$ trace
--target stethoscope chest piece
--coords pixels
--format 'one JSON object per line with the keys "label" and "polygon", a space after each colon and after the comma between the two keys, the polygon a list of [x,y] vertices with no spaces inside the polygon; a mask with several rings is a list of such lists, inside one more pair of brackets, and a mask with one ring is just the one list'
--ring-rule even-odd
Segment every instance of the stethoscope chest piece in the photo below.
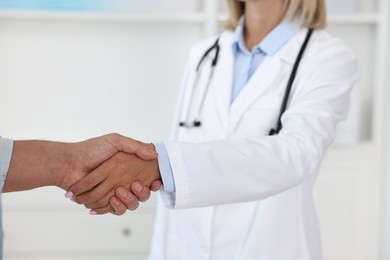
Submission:
{"label": "stethoscope chest piece", "polygon": [[[187,108],[185,120],[179,122],[180,127],[194,128],[198,128],[202,126],[200,118],[204,104],[212,79],[213,79],[214,71],[218,62],[219,54],[220,47],[219,42],[220,37],[218,37],[214,44],[209,48],[206,51],[202,56],[196,68],[196,73],[193,85],[191,91],[189,106]],[[212,56],[210,70],[209,74],[206,80],[205,87],[201,93],[200,83],[204,66],[209,56],[214,50],[214,56]],[[198,99],[198,104],[195,109],[191,110],[193,108],[196,96]],[[190,117],[190,112],[194,113],[192,119]]]}

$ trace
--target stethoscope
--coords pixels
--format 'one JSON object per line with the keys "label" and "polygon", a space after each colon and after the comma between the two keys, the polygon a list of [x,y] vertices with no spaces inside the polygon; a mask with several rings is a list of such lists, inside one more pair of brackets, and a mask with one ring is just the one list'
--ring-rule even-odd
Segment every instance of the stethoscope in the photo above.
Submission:
{"label": "stethoscope", "polygon": [[[179,126],[182,127],[193,128],[197,128],[202,126],[200,115],[202,111],[207,94],[219,57],[220,47],[219,43],[220,37],[218,37],[214,44],[207,49],[199,61],[196,68],[196,74],[192,89],[190,95],[190,100],[186,115],[186,121],[180,121]],[[286,110],[288,100],[294,80],[296,76],[297,71],[304,52],[311,37],[313,29],[309,28],[305,39],[303,43],[296,59],[287,84],[284,96],[282,101],[281,108],[279,114],[277,123],[276,128],[272,128],[269,132],[269,135],[273,135],[278,134],[282,127],[281,118],[283,114]],[[202,73],[202,69],[205,63],[206,59],[213,50],[215,50],[214,55],[211,62],[211,67],[209,76],[208,76],[205,89],[201,97],[199,105],[194,114],[193,120],[188,120],[190,111],[194,101],[194,98],[193,98],[195,90],[199,88],[198,84]]]}

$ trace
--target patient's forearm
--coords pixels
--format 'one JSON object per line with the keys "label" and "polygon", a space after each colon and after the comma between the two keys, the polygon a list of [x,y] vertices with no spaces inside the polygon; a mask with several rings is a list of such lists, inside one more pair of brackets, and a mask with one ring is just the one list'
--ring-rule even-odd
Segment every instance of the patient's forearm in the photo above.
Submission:
{"label": "patient's forearm", "polygon": [[11,159],[4,185],[3,192],[19,191],[31,189],[43,186],[54,185],[66,190],[93,170],[118,152],[123,152],[137,155],[139,157],[146,160],[155,160],[158,154],[151,150],[148,144],[116,134],[109,134],[102,136],[75,143],[66,143],[43,141],[15,141]]}
{"label": "patient's forearm", "polygon": [[4,184],[3,191],[4,192],[18,191],[31,189],[43,186],[55,185],[59,185],[64,175],[67,171],[71,171],[71,164],[69,163],[72,159],[72,154],[68,152],[68,144],[56,142],[40,141],[15,141],[8,173]]}

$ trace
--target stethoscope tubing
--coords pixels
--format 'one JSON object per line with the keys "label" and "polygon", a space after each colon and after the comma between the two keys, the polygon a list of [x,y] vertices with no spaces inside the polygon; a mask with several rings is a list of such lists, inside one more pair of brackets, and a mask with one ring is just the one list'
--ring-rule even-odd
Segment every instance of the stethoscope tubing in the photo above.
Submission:
{"label": "stethoscope tubing", "polygon": [[305,50],[310,39],[313,31],[313,29],[309,28],[304,42],[300,50],[295,62],[291,73],[288,81],[283,99],[278,119],[276,129],[272,128],[269,133],[270,137],[272,135],[278,134],[282,128],[281,118],[286,110],[288,101],[292,87],[294,81],[296,76],[299,65]]}
{"label": "stethoscope tubing", "polygon": [[[189,105],[187,109],[185,120],[180,122],[179,125],[181,127],[189,127],[187,128],[196,127],[200,127],[201,125],[200,115],[202,111],[204,104],[205,99],[214,74],[214,71],[217,65],[219,57],[219,52],[220,48],[219,41],[220,37],[217,37],[217,39],[212,46],[207,49],[199,61],[196,68],[196,73],[194,82],[192,88],[191,92]],[[204,62],[207,57],[215,48],[215,54],[211,63],[211,70],[207,81],[205,90],[203,93],[199,107],[195,114],[193,122],[189,124],[189,114],[194,101],[193,96],[196,88],[198,88],[198,83],[201,75],[202,69]]]}
{"label": "stethoscope tubing", "polygon": [[[218,37],[214,44],[208,48],[202,56],[198,63],[196,67],[196,73],[195,78],[191,92],[190,99],[186,114],[185,121],[180,121],[179,124],[180,127],[185,127],[189,128],[196,127],[201,127],[202,123],[200,117],[202,110],[204,106],[205,99],[209,89],[219,57],[220,47],[219,43],[220,37]],[[296,59],[288,81],[278,117],[276,127],[270,129],[269,134],[270,136],[278,134],[282,128],[281,118],[286,110],[293,83],[295,79],[300,62],[306,49],[310,39],[313,32],[313,28],[309,28],[304,41],[301,47]],[[207,57],[215,48],[215,53],[213,59],[211,63],[210,73],[207,81],[205,89],[201,98],[198,110],[195,113],[194,119],[192,123],[188,123],[189,121],[189,114],[194,101],[193,96],[196,88],[197,90],[200,77],[204,63]]]}

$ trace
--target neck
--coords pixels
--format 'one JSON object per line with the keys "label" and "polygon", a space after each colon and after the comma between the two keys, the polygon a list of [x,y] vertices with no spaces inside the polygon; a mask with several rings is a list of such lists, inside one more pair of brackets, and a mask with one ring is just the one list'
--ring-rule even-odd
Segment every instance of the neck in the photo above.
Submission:
{"label": "neck", "polygon": [[270,32],[282,21],[283,17],[284,0],[259,0],[257,1],[245,1],[245,6],[244,37],[246,47],[250,50],[256,45],[260,43],[266,36]]}

